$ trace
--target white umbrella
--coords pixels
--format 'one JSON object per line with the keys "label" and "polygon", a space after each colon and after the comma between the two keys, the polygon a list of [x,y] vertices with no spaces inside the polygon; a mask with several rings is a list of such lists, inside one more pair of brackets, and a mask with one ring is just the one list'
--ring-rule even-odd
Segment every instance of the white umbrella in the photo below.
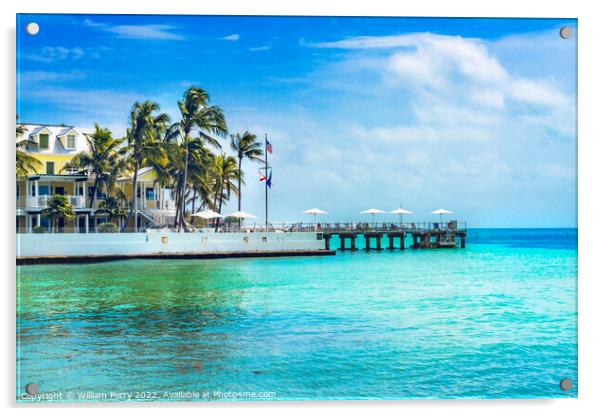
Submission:
{"label": "white umbrella", "polygon": [[257,218],[257,216],[247,213],[243,211],[239,211],[226,215],[226,217],[230,217],[242,219],[251,218]]}
{"label": "white umbrella", "polygon": [[224,215],[218,213],[214,211],[208,209],[193,214],[190,216],[195,217],[200,217],[204,219],[224,218]]}
{"label": "white umbrella", "polygon": [[314,215],[314,224],[316,221],[316,216],[318,215],[322,215],[327,214],[329,213],[325,211],[318,208],[314,208],[301,212],[304,214]]}
{"label": "white umbrella", "polygon": [[442,224],[442,215],[446,214],[454,214],[452,213],[454,212],[443,209],[439,209],[432,212],[430,213],[436,215],[440,215],[440,221]]}
{"label": "white umbrella", "polygon": [[302,212],[304,214],[310,214],[314,215],[321,214],[327,214],[329,213],[325,211],[318,208],[313,208]]}
{"label": "white umbrella", "polygon": [[374,215],[377,214],[382,214],[386,212],[378,209],[372,208],[371,209],[365,210],[360,213],[363,214],[371,214],[372,218],[372,222],[374,226]]}
{"label": "white umbrella", "polygon": [[398,214],[400,217],[400,223],[402,223],[403,215],[404,214],[412,214],[414,213],[410,211],[402,208],[398,208],[390,212],[392,214]]}

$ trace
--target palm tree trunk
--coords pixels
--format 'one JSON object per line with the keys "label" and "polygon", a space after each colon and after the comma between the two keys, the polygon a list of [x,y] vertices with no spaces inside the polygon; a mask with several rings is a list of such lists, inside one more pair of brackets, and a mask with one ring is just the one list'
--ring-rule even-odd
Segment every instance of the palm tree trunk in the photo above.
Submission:
{"label": "palm tree trunk", "polygon": [[185,132],[186,149],[186,153],[184,170],[184,174],[182,190],[182,197],[180,202],[181,206],[181,221],[178,226],[178,231],[180,231],[182,224],[186,224],[184,222],[185,196],[186,188],[188,169],[189,152],[188,143],[188,132]]}
{"label": "palm tree trunk", "polygon": [[89,208],[92,209],[95,198],[97,193],[98,182],[98,175],[96,175],[95,178],[93,188],[94,190],[92,195],[90,198],[90,204]]}
{"label": "palm tree trunk", "polygon": [[181,183],[177,179],[174,183],[176,203],[176,211],[174,219],[174,228],[176,229],[178,228],[179,220],[181,192],[179,183]]}
{"label": "palm tree trunk", "polygon": [[[218,211],[217,212],[221,214],[222,202],[223,200],[222,195],[223,191],[223,187],[222,185],[219,189],[219,195],[218,199],[219,205],[217,208]],[[216,221],[216,225],[215,230],[216,232],[220,223],[220,218],[217,218]]]}
{"label": "palm tree trunk", "polygon": [[[123,226],[121,232],[125,231],[126,228],[132,219],[134,212],[137,208],[137,179],[139,167],[139,162],[137,161],[135,166],[135,170],[133,180],[133,193],[132,204],[127,220]],[[137,221],[135,221],[134,227],[134,231],[137,232]]]}
{"label": "palm tree trunk", "polygon": [[[238,210],[240,213],[241,209],[241,173],[242,157],[239,156],[238,173]],[[241,218],[239,218],[238,221],[238,226],[240,232],[241,224]]]}

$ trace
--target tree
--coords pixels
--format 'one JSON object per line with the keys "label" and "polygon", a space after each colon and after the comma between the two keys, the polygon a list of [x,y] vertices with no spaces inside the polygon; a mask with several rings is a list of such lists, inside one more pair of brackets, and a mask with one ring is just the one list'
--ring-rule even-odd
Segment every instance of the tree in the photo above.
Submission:
{"label": "tree", "polygon": [[125,139],[114,139],[110,130],[106,128],[102,128],[97,124],[95,124],[95,132],[90,135],[85,135],[88,147],[88,151],[81,152],[75,155],[70,162],[66,164],[63,170],[74,168],[85,170],[94,175],[94,180],[93,191],[89,198],[89,207],[92,208],[96,197],[99,193],[108,193],[108,188],[115,186],[110,182],[116,180],[116,174],[121,172],[125,166],[123,160],[120,156],[124,153],[121,147]]}
{"label": "tree", "polygon": [[123,208],[122,199],[119,197],[109,196],[99,204],[99,209],[95,212],[104,214],[108,216],[109,221],[116,219],[122,222],[128,215],[127,211]]}
{"label": "tree", "polygon": [[[236,135],[231,135],[231,148],[236,153],[238,160],[238,211],[241,211],[241,183],[243,175],[242,172],[242,163],[245,158],[251,161],[256,161],[261,162],[264,154],[261,143],[257,142],[257,137],[246,130],[241,136],[238,132]],[[238,221],[240,227],[240,218]]]}
{"label": "tree", "polygon": [[74,216],[73,208],[67,197],[63,195],[53,195],[48,201],[46,207],[40,212],[44,215],[48,217],[51,225],[51,233],[58,229],[58,221],[60,218],[69,219],[73,218]]}
{"label": "tree", "polygon": [[[40,161],[26,152],[27,145],[35,145],[35,142],[34,142],[28,138],[21,140],[17,140],[16,145],[16,176],[26,176],[30,173],[34,173],[43,166]],[[28,131],[23,125],[16,125],[16,138],[19,139]]]}
{"label": "tree", "polygon": [[[137,188],[138,172],[140,168],[149,165],[165,165],[167,162],[167,155],[161,143],[160,139],[169,123],[169,118],[167,114],[163,113],[159,113],[160,107],[158,104],[148,100],[141,103],[136,102],[133,106],[130,115],[130,126],[127,130],[126,137],[128,145],[127,150],[127,158],[130,166],[133,171],[132,184],[132,200],[129,215],[122,228],[122,232],[132,220],[138,209],[137,204]],[[137,216],[134,222],[134,230],[137,231]]]}
{"label": "tree", "polygon": [[[236,158],[232,156],[227,156],[224,152],[216,156],[213,160],[212,173],[214,184],[213,194],[214,196],[214,202],[213,204],[219,214],[221,211],[223,200],[229,200],[232,191],[238,194],[239,190],[236,184],[238,180],[239,184],[241,180],[239,173]],[[220,223],[218,219],[217,224]]]}
{"label": "tree", "polygon": [[178,230],[187,229],[185,221],[186,198],[188,190],[188,176],[190,152],[189,146],[193,136],[193,131],[198,131],[198,138],[205,142],[219,147],[219,143],[212,135],[224,137],[227,133],[227,126],[223,112],[218,106],[209,105],[210,96],[204,89],[197,87],[190,87],[185,92],[182,101],[178,101],[181,119],[172,125],[168,131],[166,141],[171,142],[176,141],[182,149],[184,158],[182,177],[177,179],[180,184],[176,201],[176,215],[175,224]]}

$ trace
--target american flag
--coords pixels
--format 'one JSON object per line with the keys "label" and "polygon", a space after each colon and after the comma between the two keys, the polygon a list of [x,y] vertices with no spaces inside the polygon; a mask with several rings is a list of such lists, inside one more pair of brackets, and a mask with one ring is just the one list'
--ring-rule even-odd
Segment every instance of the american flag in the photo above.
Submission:
{"label": "american flag", "polygon": [[268,141],[266,141],[266,149],[269,154],[272,154],[273,148],[272,149],[272,144]]}

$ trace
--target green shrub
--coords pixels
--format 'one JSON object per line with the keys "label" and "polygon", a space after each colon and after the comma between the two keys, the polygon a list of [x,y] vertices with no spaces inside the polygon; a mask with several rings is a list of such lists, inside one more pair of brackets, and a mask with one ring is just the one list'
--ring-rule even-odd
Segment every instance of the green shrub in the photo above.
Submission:
{"label": "green shrub", "polygon": [[113,223],[107,222],[109,223],[105,223],[98,225],[98,232],[101,233],[117,233],[118,231],[118,227]]}
{"label": "green shrub", "polygon": [[47,231],[47,227],[45,227],[40,225],[32,228],[33,233],[45,233]]}

